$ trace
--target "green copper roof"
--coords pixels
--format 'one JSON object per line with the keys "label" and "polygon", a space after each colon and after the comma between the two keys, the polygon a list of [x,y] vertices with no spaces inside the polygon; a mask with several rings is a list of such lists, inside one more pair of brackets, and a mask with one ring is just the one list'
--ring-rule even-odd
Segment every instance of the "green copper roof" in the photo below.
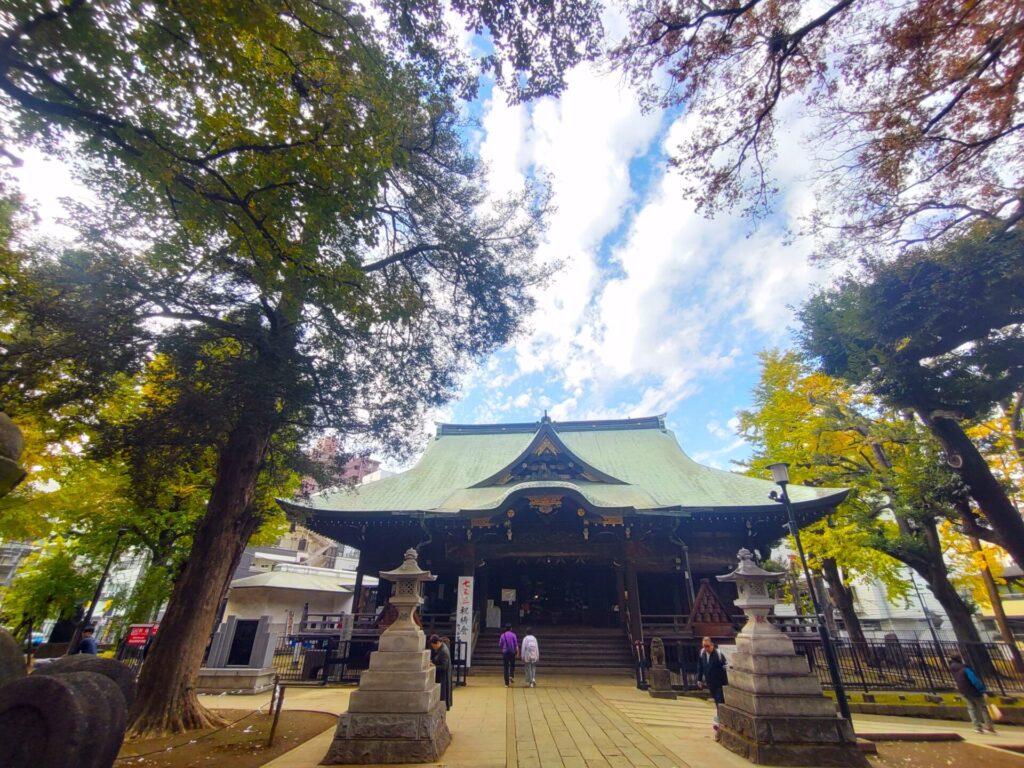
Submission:
{"label": "green copper roof", "polygon": [[[305,502],[281,501],[285,508],[323,513],[375,513],[420,512],[447,514],[491,513],[501,508],[510,498],[525,491],[574,493],[595,509],[688,514],[715,511],[779,511],[779,505],[767,497],[777,487],[771,482],[699,465],[682,452],[673,433],[665,428],[663,417],[602,421],[493,425],[442,425],[418,463],[407,472],[360,486],[319,492]],[[574,479],[509,480],[508,475],[547,439],[548,449],[573,462],[587,476]],[[790,497],[798,509],[821,509],[837,505],[848,492],[844,489],[789,486]]]}

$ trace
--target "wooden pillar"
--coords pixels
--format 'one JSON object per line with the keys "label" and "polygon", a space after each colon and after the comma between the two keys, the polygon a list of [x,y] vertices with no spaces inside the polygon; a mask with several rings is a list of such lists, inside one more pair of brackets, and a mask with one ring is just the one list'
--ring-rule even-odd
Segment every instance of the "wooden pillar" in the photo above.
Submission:
{"label": "wooden pillar", "polygon": [[627,559],[625,577],[627,618],[630,635],[634,642],[643,639],[642,625],[637,574],[632,561]]}
{"label": "wooden pillar", "polygon": [[627,605],[624,566],[616,564],[615,567],[616,589],[616,595],[618,610],[617,616],[620,627],[626,628]]}
{"label": "wooden pillar", "polygon": [[690,566],[689,549],[685,543],[682,548],[682,554],[684,570],[684,575],[687,591],[688,603],[686,613],[692,613],[695,602],[695,589],[692,571]]}
{"label": "wooden pillar", "polygon": [[672,578],[673,613],[679,615],[684,613],[681,594],[682,590],[682,585],[679,578]]}
{"label": "wooden pillar", "polygon": [[363,597],[362,593],[363,589],[364,572],[363,561],[363,553],[360,549],[356,572],[356,577],[354,585],[353,602],[352,613],[360,613],[362,610]]}

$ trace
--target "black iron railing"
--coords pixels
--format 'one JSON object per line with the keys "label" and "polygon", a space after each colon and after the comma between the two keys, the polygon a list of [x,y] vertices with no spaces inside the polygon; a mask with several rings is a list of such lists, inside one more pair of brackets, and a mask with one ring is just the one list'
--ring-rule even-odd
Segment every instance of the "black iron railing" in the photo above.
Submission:
{"label": "black iron railing", "polygon": [[[349,641],[341,640],[336,636],[314,635],[286,635],[279,640],[274,656],[273,665],[280,681],[289,683],[326,684],[356,683],[369,661],[369,654],[377,648],[377,638],[365,639],[354,637]],[[453,668],[453,680],[455,685],[465,685],[467,673],[465,661],[467,642],[453,640],[450,646]]]}
{"label": "black iron railing", "polygon": [[[848,690],[905,690],[935,693],[954,690],[956,686],[947,664],[953,656],[959,656],[977,671],[991,692],[1002,695],[1024,692],[1024,675],[1014,667],[1008,647],[1003,643],[922,642],[891,639],[887,641],[859,643],[846,641],[835,645],[843,681]],[[814,641],[794,640],[797,652],[806,657],[810,668],[817,676],[823,687],[831,686],[820,645]]]}
{"label": "black iron railing", "polygon": [[[835,643],[841,677],[847,691],[881,691],[892,690],[935,693],[955,690],[955,683],[947,665],[953,656],[959,656],[980,674],[990,692],[1001,695],[1018,695],[1024,692],[1024,675],[1014,667],[1008,647],[1003,643],[973,643],[904,641],[891,638],[885,641],[856,643],[841,639]],[[695,687],[700,649],[699,640],[674,640],[665,642],[667,667],[680,675],[684,688]],[[801,632],[791,631],[796,652],[806,658],[810,669],[818,678],[823,688],[831,688],[831,678],[818,640],[800,636]]]}

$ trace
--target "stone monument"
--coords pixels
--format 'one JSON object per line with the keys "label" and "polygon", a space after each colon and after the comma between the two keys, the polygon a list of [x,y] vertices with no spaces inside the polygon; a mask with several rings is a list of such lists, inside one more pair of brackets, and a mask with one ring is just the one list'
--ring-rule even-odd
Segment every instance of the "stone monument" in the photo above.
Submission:
{"label": "stone monument", "polygon": [[271,630],[272,618],[268,615],[263,615],[257,620],[241,620],[230,614],[215,632],[205,664],[200,671],[196,686],[200,693],[222,693],[226,692],[259,693],[273,688],[276,673],[273,664],[277,635]]}
{"label": "stone monument", "polygon": [[796,654],[791,639],[769,622],[768,616],[777,600],[768,595],[767,583],[780,578],[780,574],[765,571],[754,563],[750,551],[743,549],[738,552],[739,565],[732,573],[718,577],[719,581],[736,583],[739,596],[735,603],[749,619],[736,638],[736,650],[731,659],[728,685],[724,689],[725,703],[719,706],[720,741],[725,747],[756,764],[796,766],[867,766],[866,757],[859,751],[851,722],[837,716],[834,702],[825,696],[817,679],[809,670],[806,659]]}
{"label": "stone monument", "polygon": [[361,676],[358,690],[351,694],[348,711],[340,716],[334,739],[323,764],[371,764],[433,762],[438,760],[450,743],[451,735],[447,727],[445,703],[440,699],[440,686],[435,682],[423,631],[415,622],[414,613],[422,601],[422,583],[437,578],[418,567],[416,550],[408,549],[402,566],[392,571],[380,572],[380,577],[393,582],[395,586],[389,603],[397,609],[397,618],[380,636],[378,650],[371,654],[369,667]]}
{"label": "stone monument", "polygon": [[649,671],[649,684],[648,693],[655,698],[675,699],[676,695],[672,688],[670,672],[666,665],[666,657],[664,644],[662,638],[654,637],[651,641],[651,667]]}

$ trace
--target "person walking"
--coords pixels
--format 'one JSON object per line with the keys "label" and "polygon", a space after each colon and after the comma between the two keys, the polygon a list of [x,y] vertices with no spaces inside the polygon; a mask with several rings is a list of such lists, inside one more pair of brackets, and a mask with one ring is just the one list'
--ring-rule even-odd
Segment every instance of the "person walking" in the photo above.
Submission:
{"label": "person walking", "polygon": [[512,624],[508,623],[499,639],[499,647],[502,653],[503,671],[505,687],[508,687],[514,683],[515,665],[516,656],[519,652],[519,644],[517,636],[512,630]]}
{"label": "person walking", "polygon": [[452,703],[452,666],[450,652],[446,643],[437,635],[433,634],[428,638],[431,651],[430,659],[435,668],[435,682],[440,683],[440,697],[445,704],[446,710],[450,710]]}
{"label": "person walking", "polygon": [[950,659],[949,668],[958,690],[964,696],[970,717],[976,731],[981,734],[985,730],[995,734],[994,726],[985,701],[986,687],[975,671],[969,666],[964,663],[962,657],[954,654]]}
{"label": "person walking", "polygon": [[531,629],[527,629],[522,642],[520,654],[524,665],[526,682],[526,686],[533,688],[536,687],[536,666],[539,661],[539,644]]}
{"label": "person walking", "polygon": [[728,684],[725,659],[720,650],[718,650],[710,637],[704,637],[702,641],[702,649],[700,653],[697,680],[698,689],[707,687],[716,705],[716,713],[714,721],[717,730],[718,720],[718,707],[724,700],[723,687]]}
{"label": "person walking", "polygon": [[98,650],[96,641],[94,637],[94,628],[91,624],[82,628],[81,637],[71,655],[85,654],[97,656]]}

